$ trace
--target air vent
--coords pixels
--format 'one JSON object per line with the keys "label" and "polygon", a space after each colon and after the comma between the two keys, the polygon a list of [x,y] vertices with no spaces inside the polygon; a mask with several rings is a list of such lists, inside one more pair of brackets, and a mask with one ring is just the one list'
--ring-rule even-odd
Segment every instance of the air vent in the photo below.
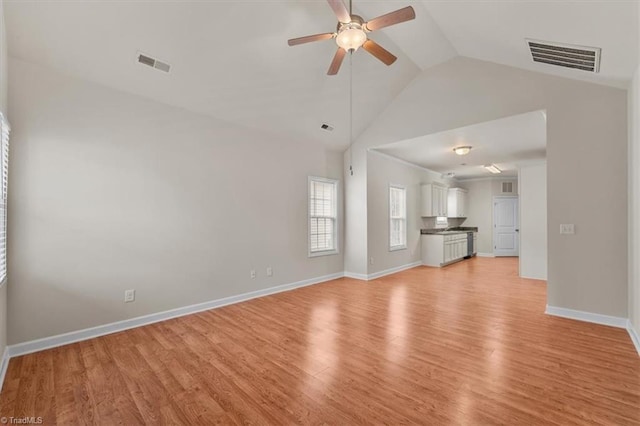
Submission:
{"label": "air vent", "polygon": [[513,193],[513,182],[502,182],[502,193]]}
{"label": "air vent", "polygon": [[328,131],[332,131],[335,129],[331,125],[324,123],[321,125],[321,129]]}
{"label": "air vent", "polygon": [[579,46],[526,39],[532,55],[533,61],[562,67],[581,70],[595,73],[599,72],[601,52],[601,48]]}
{"label": "air vent", "polygon": [[170,64],[161,61],[145,54],[139,52],[137,55],[137,61],[140,63],[159,70],[168,73],[171,67]]}

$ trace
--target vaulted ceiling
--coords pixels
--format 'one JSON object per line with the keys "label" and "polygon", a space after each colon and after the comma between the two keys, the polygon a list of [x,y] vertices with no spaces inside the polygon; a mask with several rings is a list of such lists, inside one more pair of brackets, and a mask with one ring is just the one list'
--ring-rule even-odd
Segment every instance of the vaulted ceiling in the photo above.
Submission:
{"label": "vaulted ceiling", "polygon": [[[104,85],[242,125],[320,142],[332,149],[344,149],[349,144],[349,63],[348,59],[337,76],[329,77],[325,73],[337,46],[330,40],[293,47],[286,46],[289,38],[335,30],[336,19],[325,0],[309,1],[174,1],[60,0],[38,1],[4,0],[10,55]],[[371,37],[399,57],[397,62],[388,68],[365,52],[360,50],[352,56],[353,88],[353,135],[361,133],[392,100],[421,72],[458,55],[462,55],[528,69],[625,88],[637,63],[637,2],[594,1],[588,2],[558,1],[355,1],[353,11],[368,19],[410,4],[416,11],[417,19],[373,33]],[[524,37],[603,48],[601,73],[593,74],[532,63]],[[135,59],[139,50],[172,64],[171,73],[166,74],[138,64]],[[320,130],[322,122],[336,127],[332,133]]]}

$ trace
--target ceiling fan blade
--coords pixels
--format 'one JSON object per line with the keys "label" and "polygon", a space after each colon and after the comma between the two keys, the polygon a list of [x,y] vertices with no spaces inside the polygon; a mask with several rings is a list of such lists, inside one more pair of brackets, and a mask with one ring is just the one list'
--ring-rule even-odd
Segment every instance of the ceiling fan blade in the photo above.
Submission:
{"label": "ceiling fan blade", "polygon": [[332,33],[322,33],[324,34],[319,34],[306,36],[292,39],[288,40],[288,45],[293,46],[301,44],[333,38],[334,34]]}
{"label": "ceiling fan blade", "polygon": [[349,12],[342,0],[327,0],[328,3],[333,10],[338,20],[343,23],[348,23],[352,20]]}
{"label": "ceiling fan blade", "polygon": [[366,29],[370,31],[374,31],[386,27],[407,21],[414,19],[416,15],[414,9],[410,6],[389,13],[378,17],[373,19],[365,24]]}
{"label": "ceiling fan blade", "polygon": [[364,43],[362,47],[368,52],[381,61],[387,65],[393,64],[398,58],[392,54],[374,41],[369,39]]}
{"label": "ceiling fan blade", "polygon": [[330,75],[336,75],[338,72],[340,68],[344,58],[346,54],[345,50],[339,47],[332,61],[327,74]]}

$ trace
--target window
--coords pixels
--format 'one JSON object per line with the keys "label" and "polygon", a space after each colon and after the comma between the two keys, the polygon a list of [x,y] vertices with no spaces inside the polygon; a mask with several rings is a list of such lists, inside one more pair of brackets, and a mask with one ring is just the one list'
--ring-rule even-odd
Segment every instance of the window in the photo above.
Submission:
{"label": "window", "polygon": [[337,244],[337,187],[338,181],[329,179],[314,177],[309,177],[309,256],[318,256],[338,253]]}
{"label": "window", "polygon": [[406,249],[407,236],[406,195],[406,190],[404,187],[391,185],[389,190],[390,234],[390,250],[395,250]]}
{"label": "window", "polygon": [[0,175],[1,179],[0,188],[0,284],[5,281],[7,273],[7,201],[8,179],[8,165],[9,143],[9,133],[10,129],[8,123],[0,112],[0,133],[1,137],[0,144],[0,163],[1,171]]}

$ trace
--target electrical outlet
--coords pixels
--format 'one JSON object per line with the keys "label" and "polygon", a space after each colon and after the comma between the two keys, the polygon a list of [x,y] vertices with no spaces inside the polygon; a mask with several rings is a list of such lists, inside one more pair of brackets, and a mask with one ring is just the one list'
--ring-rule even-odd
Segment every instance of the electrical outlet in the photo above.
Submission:
{"label": "electrical outlet", "polygon": [[271,266],[268,266],[266,270],[266,273],[268,277],[274,276],[273,275],[273,270]]}
{"label": "electrical outlet", "polygon": [[256,277],[256,272],[255,270],[251,270],[250,273],[251,279],[255,279]]}
{"label": "electrical outlet", "polygon": [[133,289],[129,289],[131,290],[125,290],[124,302],[127,303],[136,301],[135,300],[135,290]]}
{"label": "electrical outlet", "polygon": [[373,265],[374,263],[374,258],[372,257],[370,257],[370,265]]}
{"label": "electrical outlet", "polygon": [[560,227],[560,234],[575,234],[575,231],[574,224],[561,224]]}

